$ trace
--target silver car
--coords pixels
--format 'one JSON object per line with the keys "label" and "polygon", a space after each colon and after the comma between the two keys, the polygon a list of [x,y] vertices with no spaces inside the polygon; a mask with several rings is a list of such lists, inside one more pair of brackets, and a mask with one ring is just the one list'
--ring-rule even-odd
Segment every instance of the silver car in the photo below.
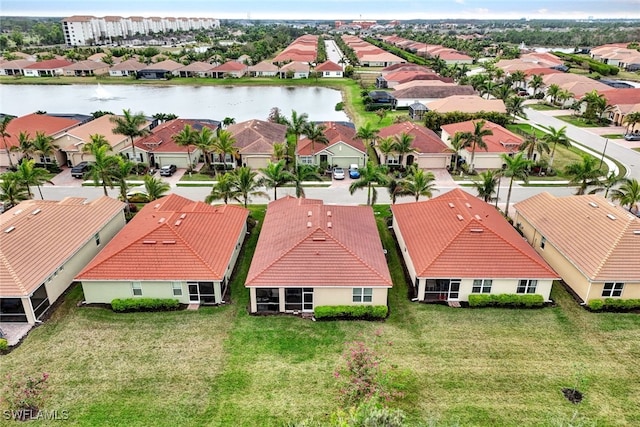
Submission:
{"label": "silver car", "polygon": [[334,168],[333,171],[333,178],[337,180],[341,180],[345,179],[345,170],[342,168]]}

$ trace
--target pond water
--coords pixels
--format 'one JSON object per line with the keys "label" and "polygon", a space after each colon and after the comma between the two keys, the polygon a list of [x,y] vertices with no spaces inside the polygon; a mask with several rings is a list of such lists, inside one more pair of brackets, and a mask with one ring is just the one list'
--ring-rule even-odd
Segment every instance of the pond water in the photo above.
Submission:
{"label": "pond water", "polygon": [[134,112],[142,112],[149,116],[158,113],[173,113],[182,118],[222,120],[226,117],[232,117],[237,122],[253,119],[266,120],[272,107],[278,107],[286,117],[290,117],[292,109],[300,113],[307,113],[311,121],[349,121],[348,116],[342,111],[335,111],[335,105],[343,100],[340,91],[334,89],[313,87],[235,86],[162,86],[138,85],[0,85],[0,113],[22,116],[39,110],[51,113],[75,113],[88,114],[100,110],[121,113],[123,109],[130,109]]}

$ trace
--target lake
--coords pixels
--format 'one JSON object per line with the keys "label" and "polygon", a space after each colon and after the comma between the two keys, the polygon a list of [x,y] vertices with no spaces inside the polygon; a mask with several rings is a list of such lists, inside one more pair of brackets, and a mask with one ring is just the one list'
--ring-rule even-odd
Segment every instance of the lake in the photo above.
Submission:
{"label": "lake", "polygon": [[165,86],[131,85],[14,85],[2,84],[0,88],[0,113],[22,116],[39,110],[51,113],[75,113],[88,114],[100,110],[121,113],[123,109],[130,109],[134,112],[142,112],[149,116],[158,113],[173,113],[182,118],[204,118],[218,120],[231,116],[237,122],[253,119],[266,120],[272,107],[278,107],[285,116],[290,117],[292,110],[302,113],[307,113],[311,121],[349,121],[348,116],[342,111],[335,111],[336,104],[342,101],[341,91],[333,89],[314,87],[250,86]]}

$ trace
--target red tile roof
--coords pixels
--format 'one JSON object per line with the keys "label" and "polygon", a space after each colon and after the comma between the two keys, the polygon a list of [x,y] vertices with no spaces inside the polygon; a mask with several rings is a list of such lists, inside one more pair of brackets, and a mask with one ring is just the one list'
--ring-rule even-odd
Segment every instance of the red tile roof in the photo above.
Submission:
{"label": "red tile roof", "polygon": [[212,206],[201,202],[195,202],[177,195],[173,194],[146,205],[121,232],[117,234],[98,256],[78,275],[77,280],[221,280],[226,273],[231,258],[241,233],[243,233],[248,213],[246,209],[233,205]]}
{"label": "red tile roof", "polygon": [[640,88],[623,88],[619,89],[614,89],[603,91],[598,92],[605,97],[609,105],[622,105],[635,104],[640,103]]}
{"label": "red tile roof", "polygon": [[153,129],[150,134],[143,137],[135,141],[135,146],[140,149],[147,151],[171,153],[187,153],[187,149],[192,153],[195,146],[180,146],[174,142],[173,137],[183,130],[186,125],[189,125],[197,131],[203,127],[207,127],[215,131],[218,127],[212,123],[194,119],[175,119],[166,122]]}
{"label": "red tile roof", "polygon": [[52,59],[50,60],[46,60],[34,63],[34,64],[24,67],[24,69],[47,70],[57,69],[61,69],[68,66],[74,63],[66,60],[56,59]]}
{"label": "red tile roof", "polygon": [[[476,152],[512,153],[518,151],[518,147],[525,141],[522,138],[499,125],[486,120],[483,129],[491,130],[493,134],[489,135],[483,137],[483,141],[487,144],[487,150],[476,148]],[[452,136],[457,132],[473,132],[477,120],[468,121],[441,126],[442,130]],[[470,146],[465,149],[471,153],[472,149]]]}
{"label": "red tile roof", "polygon": [[210,71],[215,72],[231,72],[246,71],[248,67],[247,65],[240,63],[236,61],[229,61],[214,68]]}
{"label": "red tile roof", "polygon": [[493,206],[459,189],[455,189],[434,199],[421,202],[392,205],[392,212],[418,276],[436,278],[452,277],[465,278],[512,278],[555,279],[559,277]]}
{"label": "red tile roof", "polygon": [[424,154],[431,153],[445,153],[451,151],[441,139],[431,130],[425,127],[409,122],[403,122],[380,129],[378,134],[378,138],[384,138],[402,134],[403,133],[409,134],[413,137],[412,146],[415,152]]}
{"label": "red tile roof", "polygon": [[255,119],[227,126],[227,129],[234,137],[236,141],[235,145],[239,150],[240,154],[271,154],[273,150],[273,144],[286,142],[287,125],[284,125]]}
{"label": "red tile roof", "polygon": [[315,67],[315,71],[343,71],[343,70],[342,66],[331,61],[327,61],[325,62],[320,64]]}
{"label": "red tile roof", "polygon": [[[324,134],[328,141],[326,145],[314,143],[314,149],[316,154],[323,150],[331,150],[331,147],[341,142],[346,144],[360,151],[364,154],[366,150],[364,142],[359,138],[355,138],[356,132],[354,128],[341,124],[333,122],[327,122],[322,124],[325,128]],[[311,142],[312,141],[305,137],[298,142],[297,151],[296,153],[303,156],[312,154],[311,147]]]}
{"label": "red tile roof", "polygon": [[391,288],[392,283],[371,206],[346,206],[326,205],[320,200],[298,199],[286,197],[269,204],[245,286],[250,287],[264,287],[285,286],[304,287],[340,286],[351,287],[358,286]]}
{"label": "red tile roof", "polygon": [[[27,132],[33,139],[37,132],[43,132],[48,136],[54,136],[59,134],[80,124],[80,121],[72,119],[56,117],[43,114],[31,114],[15,118],[9,122],[6,131],[10,136],[5,138],[8,148],[19,146],[19,142],[18,137],[21,132]],[[4,141],[1,147],[4,148]]]}

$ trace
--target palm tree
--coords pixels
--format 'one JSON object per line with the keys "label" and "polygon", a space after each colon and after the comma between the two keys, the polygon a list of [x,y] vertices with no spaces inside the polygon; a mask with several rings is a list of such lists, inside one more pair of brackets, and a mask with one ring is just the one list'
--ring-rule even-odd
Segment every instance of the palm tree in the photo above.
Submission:
{"label": "palm tree", "polygon": [[110,145],[104,135],[98,134],[90,135],[90,142],[83,145],[81,151],[82,151],[81,158],[84,159],[84,154],[89,153],[101,146],[109,146],[109,149],[111,149]]}
{"label": "palm tree", "polygon": [[395,148],[395,139],[390,136],[388,137],[382,138],[377,141],[377,147],[380,152],[384,157],[382,162],[379,163],[386,165],[388,160],[389,154],[393,152]]}
{"label": "palm tree", "polygon": [[529,83],[529,87],[533,88],[533,97],[535,98],[536,95],[538,90],[544,87],[544,83],[542,75],[533,75]]}
{"label": "palm tree", "polygon": [[189,170],[193,167],[193,163],[191,157],[191,153],[189,148],[191,145],[195,145],[196,138],[198,138],[198,132],[194,129],[188,124],[186,124],[181,131],[176,134],[172,136],[173,141],[179,146],[187,148],[188,159],[189,165]]}
{"label": "palm tree", "polygon": [[558,96],[562,90],[560,86],[556,84],[552,84],[548,87],[547,92],[547,96],[549,96],[552,105],[556,105],[556,103]]}
{"label": "palm tree", "polygon": [[596,90],[592,90],[583,96],[582,101],[586,103],[586,108],[582,116],[589,122],[594,121],[600,120],[602,115],[607,108],[607,101],[604,95],[600,94]]}
{"label": "palm tree", "polygon": [[509,207],[512,190],[512,186],[514,179],[518,179],[528,182],[528,172],[531,165],[531,161],[525,158],[523,153],[521,152],[513,156],[502,153],[501,157],[505,165],[504,169],[502,171],[502,175],[510,178],[509,187],[506,201],[505,212],[505,216],[508,217],[509,213]]}
{"label": "palm tree", "polygon": [[473,185],[478,193],[478,197],[482,198],[485,202],[489,202],[493,196],[494,193],[496,193],[496,188],[499,183],[500,171],[488,169],[478,175],[479,180],[474,180]]}
{"label": "palm tree", "polygon": [[287,125],[289,134],[293,135],[294,139],[293,143],[289,150],[289,154],[295,159],[298,141],[301,134],[303,134],[306,127],[308,123],[308,114],[304,113],[299,115],[295,110],[292,110],[291,116],[290,120],[283,118],[286,125]]}
{"label": "palm tree", "polygon": [[429,171],[426,172],[421,169],[414,169],[401,184],[403,189],[402,194],[405,195],[411,195],[415,197],[415,202],[419,201],[419,196],[425,196],[429,198],[433,197],[433,191],[438,191],[435,187],[435,177],[433,173]]}
{"label": "palm tree", "polygon": [[226,205],[230,199],[240,202],[238,198],[239,192],[235,186],[233,173],[224,173],[218,177],[217,182],[212,187],[210,194],[205,199],[205,203],[211,204],[216,200],[223,200]]}
{"label": "palm tree", "polygon": [[598,179],[601,175],[601,172],[594,157],[587,155],[583,155],[581,161],[572,163],[565,167],[565,175],[570,178],[570,184],[579,186],[575,195],[583,195],[589,186],[598,185]]}
{"label": "palm tree", "polygon": [[507,114],[514,116],[519,116],[526,119],[527,117],[524,111],[524,99],[519,96],[512,95],[508,97],[505,101],[505,105]]}
{"label": "palm tree", "polygon": [[550,158],[548,170],[551,170],[554,159],[555,152],[557,143],[568,148],[571,144],[569,139],[566,134],[566,126],[556,129],[552,126],[548,126],[548,133],[543,138],[550,144],[552,144],[552,148]]}
{"label": "palm tree", "polygon": [[144,184],[146,192],[148,196],[148,201],[153,201],[158,199],[164,196],[170,189],[170,184],[164,181],[160,178],[150,175],[144,175]]}
{"label": "palm tree", "polygon": [[450,144],[455,151],[454,156],[455,154],[455,159],[453,169],[454,174],[457,170],[459,157],[460,157],[459,153],[461,149],[465,148],[467,145],[467,141],[466,136],[464,132],[456,132],[450,140]]}
{"label": "palm tree", "polygon": [[277,161],[284,160],[286,161],[288,158],[287,151],[287,147],[285,143],[274,143],[273,146],[273,150],[272,154],[274,159]]}
{"label": "palm tree", "polygon": [[194,135],[193,144],[195,146],[203,153],[204,161],[206,166],[206,170],[209,171],[211,170],[210,152],[214,150],[216,145],[215,136],[213,132],[210,128],[206,127],[202,127],[202,129]]}
{"label": "palm tree", "polygon": [[27,200],[29,197],[27,189],[22,185],[18,175],[14,172],[7,172],[2,175],[2,179],[0,182],[0,200],[3,204],[5,208],[9,209],[19,203],[20,201]]}
{"label": "palm tree", "polygon": [[223,127],[225,128],[231,125],[236,123],[235,119],[231,117],[225,117],[222,122]]}
{"label": "palm tree", "polygon": [[633,178],[634,179],[626,179],[622,185],[618,188],[613,190],[611,196],[612,200],[619,201],[624,208],[628,206],[628,210],[631,212],[634,207],[638,211],[638,205],[640,202],[640,185],[637,179]]}
{"label": "palm tree", "polygon": [[114,163],[112,174],[113,179],[114,179],[119,187],[120,194],[120,198],[126,203],[126,209],[129,213],[129,207],[128,192],[129,186],[127,180],[128,177],[131,173],[136,164],[120,156],[115,156],[116,160]]}
{"label": "palm tree", "polygon": [[372,128],[372,124],[368,122],[364,125],[359,128],[353,138],[358,138],[365,141],[367,147],[369,146],[372,140],[374,140],[379,132],[379,130]]}
{"label": "palm tree", "polygon": [[232,171],[234,185],[237,190],[245,208],[250,200],[251,196],[262,196],[269,198],[268,194],[264,191],[258,190],[260,184],[256,179],[258,173],[253,171],[248,167],[239,167],[233,173]]}
{"label": "palm tree", "polygon": [[130,138],[132,151],[133,161],[137,162],[137,159],[135,149],[134,138],[143,136],[149,133],[145,126],[147,122],[146,118],[142,112],[133,114],[130,109],[127,109],[123,111],[123,116],[113,116],[110,118],[111,122],[115,124],[115,126],[112,131],[116,134],[123,135]]}
{"label": "palm tree", "polygon": [[387,189],[389,193],[392,203],[393,204],[395,204],[398,196],[400,196],[404,195],[404,190],[403,186],[401,182],[395,179],[390,179],[387,185]]}
{"label": "palm tree", "polygon": [[326,129],[324,125],[319,125],[314,122],[309,122],[304,130],[304,133],[311,142],[311,157],[314,158],[315,154],[315,143],[320,143],[324,145],[328,144],[328,140],[324,133],[325,129]]}
{"label": "palm tree", "polygon": [[470,172],[473,172],[475,168],[474,162],[475,158],[475,151],[477,147],[487,150],[487,144],[484,142],[483,137],[493,135],[493,132],[489,129],[483,126],[487,123],[483,120],[474,122],[474,128],[472,132],[465,132],[465,138],[467,141],[468,146],[472,149],[470,165]]}
{"label": "palm tree", "polygon": [[267,188],[274,188],[274,200],[277,200],[277,188],[293,180],[293,175],[285,169],[285,162],[281,160],[275,163],[269,161],[266,167],[260,169],[264,176],[264,183]]}
{"label": "palm tree", "polygon": [[94,157],[94,161],[89,166],[89,170],[86,175],[93,180],[96,185],[102,185],[105,196],[108,196],[107,187],[113,188],[113,182],[114,174],[118,160],[117,161],[117,156],[109,155],[107,153],[111,147],[102,145],[103,146],[95,146],[91,153]]}
{"label": "palm tree", "polygon": [[354,194],[355,191],[367,187],[367,205],[374,205],[377,199],[377,192],[373,184],[383,185],[387,185],[388,181],[385,168],[379,165],[375,165],[369,160],[364,167],[360,169],[360,178],[352,183],[349,188],[350,194]]}
{"label": "palm tree", "polygon": [[499,85],[494,88],[492,92],[495,98],[505,101],[513,94],[513,90],[509,85],[505,84],[501,85]]}
{"label": "palm tree", "polygon": [[575,96],[573,93],[566,89],[561,89],[557,96],[557,100],[561,102],[559,103],[564,110],[565,106],[566,101],[574,97]]}
{"label": "palm tree", "polygon": [[399,135],[395,135],[394,140],[394,150],[398,155],[398,160],[400,165],[402,165],[404,155],[412,152],[413,150],[412,144],[414,137],[411,135],[403,132]]}
{"label": "palm tree", "polygon": [[624,181],[624,179],[619,177],[615,171],[612,171],[602,180],[597,181],[597,187],[589,192],[590,194],[594,194],[599,192],[603,190],[605,191],[604,197],[607,198],[612,188],[618,184]]}
{"label": "palm tree", "polygon": [[634,112],[627,114],[624,118],[622,122],[626,124],[627,126],[626,133],[632,133],[635,128],[636,124],[640,123],[640,111],[638,112]]}
{"label": "palm tree", "polygon": [[22,154],[20,161],[24,158],[31,159],[33,152],[33,142],[28,132],[23,132],[21,131],[18,136],[18,145],[10,148],[10,151],[19,152]]}
{"label": "palm tree", "polygon": [[237,150],[235,146],[236,140],[232,133],[226,130],[220,130],[214,142],[213,151],[220,156],[220,158],[224,166],[224,170],[226,170],[226,155],[229,154],[234,156],[232,157],[237,157]]}
{"label": "palm tree", "polygon": [[36,186],[42,199],[43,197],[40,186],[45,182],[53,185],[53,183],[47,179],[48,171],[43,168],[35,167],[35,160],[30,159],[21,162],[17,167],[15,175],[19,182],[26,188],[29,198],[34,197],[29,186]]}
{"label": "palm tree", "polygon": [[487,80],[479,87],[480,95],[482,96],[486,95],[488,100],[497,86],[497,84],[491,80]]}
{"label": "palm tree", "polygon": [[303,164],[297,164],[292,174],[293,179],[292,180],[294,184],[297,198],[305,198],[305,193],[304,188],[302,184],[306,181],[321,181],[322,179],[318,173],[316,172],[316,168],[311,165]]}
{"label": "palm tree", "polygon": [[550,151],[549,142],[544,138],[537,138],[534,134],[526,136],[524,142],[517,149],[526,153],[528,160],[535,161],[534,156],[536,152],[540,153],[544,153],[548,154]]}
{"label": "palm tree", "polygon": [[6,138],[12,136],[7,132],[7,128],[10,122],[14,118],[13,116],[5,115],[0,122],[0,135],[3,142],[3,146],[8,157],[9,165],[10,169],[14,168],[9,148],[6,141]]}
{"label": "palm tree", "polygon": [[54,139],[53,137],[47,135],[43,132],[37,131],[35,137],[32,142],[33,150],[33,154],[41,156],[41,163],[46,163],[45,160],[55,154],[55,152],[59,147],[53,143]]}
{"label": "palm tree", "polygon": [[522,71],[518,70],[511,73],[511,79],[514,84],[519,87],[521,86],[520,83],[524,83],[526,78],[526,74]]}

